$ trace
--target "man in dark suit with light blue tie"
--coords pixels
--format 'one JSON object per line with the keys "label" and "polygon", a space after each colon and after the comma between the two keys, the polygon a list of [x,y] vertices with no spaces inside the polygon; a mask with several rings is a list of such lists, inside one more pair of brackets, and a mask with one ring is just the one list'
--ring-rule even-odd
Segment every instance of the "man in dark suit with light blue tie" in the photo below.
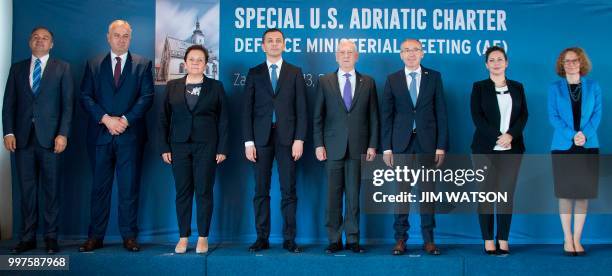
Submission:
{"label": "man in dark suit with light blue tie", "polygon": [[270,220],[270,189],[273,160],[277,160],[279,179],[281,190],[281,211],[283,219],[283,248],[296,254],[303,250],[295,243],[296,231],[296,210],[297,206],[296,183],[296,163],[302,156],[307,127],[307,115],[305,91],[306,87],[301,69],[281,59],[285,46],[284,36],[280,29],[267,29],[263,35],[263,48],[266,54],[266,62],[250,69],[246,79],[243,118],[243,136],[245,144],[245,155],[248,160],[255,163],[256,182],[255,187],[254,205],[257,239],[248,249],[253,252],[269,248]]}
{"label": "man in dark suit with light blue tie", "polygon": [[81,105],[88,115],[87,146],[93,171],[93,182],[91,194],[91,222],[89,226],[88,240],[78,249],[82,252],[90,251],[103,247],[103,242],[109,218],[112,187],[116,171],[119,201],[119,226],[124,248],[132,252],[139,251],[140,247],[136,240],[138,232],[137,222],[139,190],[143,147],[146,140],[145,114],[152,104],[153,94],[152,65],[151,61],[128,51],[132,30],[129,24],[122,20],[115,20],[110,24],[107,38],[112,52],[91,59],[87,63],[81,86]]}
{"label": "man in dark suit with light blue tie", "polygon": [[[351,40],[341,39],[336,50],[336,60],[339,66],[338,70],[320,77],[317,86],[317,96],[314,109],[313,136],[316,149],[316,156],[319,161],[326,161],[327,181],[327,195],[326,222],[329,244],[325,250],[329,255],[345,248],[342,242],[342,229],[346,236],[346,249],[356,253],[364,253],[364,249],[360,244],[359,218],[360,214],[359,201],[361,178],[361,160],[364,155],[367,161],[372,161],[376,154],[379,131],[378,104],[375,82],[372,78],[356,71],[355,66],[359,56],[355,43]],[[344,208],[344,219],[342,214],[343,206],[343,194],[346,204]]]}
{"label": "man in dark suit with light blue tie", "polygon": [[[448,147],[448,130],[446,108],[443,92],[442,78],[439,72],[423,67],[420,63],[424,55],[421,43],[414,39],[407,39],[402,43],[400,56],[406,67],[388,76],[385,86],[381,108],[383,159],[388,166],[393,166],[395,153],[415,157],[409,164],[414,168],[441,166]],[[432,255],[439,255],[440,251],[435,244],[433,230],[435,226],[433,203],[421,203],[420,207],[421,219],[421,228],[425,251]],[[394,255],[401,255],[405,253],[406,249],[407,232],[409,228],[408,217],[408,210],[399,210],[395,217],[394,227],[396,243],[392,251]],[[434,183],[418,183],[421,192],[434,191]]]}
{"label": "man in dark suit with light blue tie", "polygon": [[44,235],[47,253],[52,254],[59,251],[57,240],[59,207],[58,188],[59,190],[60,155],[65,149],[70,131],[74,102],[73,84],[69,64],[56,58],[50,57],[49,52],[53,45],[53,33],[44,27],[37,27],[32,31],[29,43],[32,53],[31,58],[15,63],[11,67],[5,90],[2,115],[5,148],[15,154],[15,163],[18,176],[18,185],[21,195],[21,210],[22,218],[20,242],[10,253],[17,254],[36,248],[36,236],[38,221],[38,200],[39,188],[45,203],[43,213],[45,230]]}

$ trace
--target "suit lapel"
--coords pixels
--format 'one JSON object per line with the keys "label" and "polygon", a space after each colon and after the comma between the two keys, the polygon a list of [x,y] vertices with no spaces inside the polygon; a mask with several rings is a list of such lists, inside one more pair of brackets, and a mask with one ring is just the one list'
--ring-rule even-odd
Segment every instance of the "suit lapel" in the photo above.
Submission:
{"label": "suit lapel", "polygon": [[131,74],[132,66],[132,58],[130,53],[128,51],[128,54],[126,58],[126,62],[122,71],[120,78],[119,83],[116,88],[117,90],[121,87],[125,80],[128,75]]}
{"label": "suit lapel", "polygon": [[564,105],[564,109],[568,111],[570,112],[561,112],[561,113],[564,118],[564,119],[569,126],[573,126],[573,116],[571,104],[571,100],[569,96],[568,84],[567,79],[563,78],[559,85],[561,86],[559,90],[561,93],[561,95],[559,95],[562,100],[560,102]]}
{"label": "suit lapel", "polygon": [[183,108],[189,112],[190,112],[185,95],[184,96],[186,85],[185,86],[186,79],[186,75],[180,79],[182,80],[180,81],[176,84],[176,89],[172,89],[171,88],[170,93],[176,94],[175,97],[180,97],[180,102],[184,103],[183,104]]}
{"label": "suit lapel", "polygon": [[401,70],[401,71],[397,73],[399,88],[400,93],[405,94],[403,93],[408,93],[408,97],[409,101],[411,104],[413,109],[415,109],[415,103],[412,102],[412,97],[411,99],[409,88],[408,90],[408,85],[407,80],[408,76],[406,74],[404,69]]}
{"label": "suit lapel", "polygon": [[40,82],[39,91],[37,94],[37,97],[46,90],[44,88],[48,85],[50,72],[54,72],[56,64],[54,59],[50,58],[49,58],[46,65],[44,70],[43,71],[42,77]]}
{"label": "suit lapel", "polygon": [[22,73],[24,80],[24,88],[23,90],[27,92],[26,94],[29,99],[33,99],[34,95],[33,96],[33,91],[30,84],[30,76],[31,58],[26,61],[24,61],[22,69]]}
{"label": "suit lapel", "polygon": [[274,97],[274,91],[272,87],[271,79],[270,75],[271,76],[269,69],[267,65],[267,62],[263,62],[265,63],[261,64],[262,77],[265,81],[268,93],[272,96]]}
{"label": "suit lapel", "polygon": [[338,103],[345,111],[346,112],[348,112],[344,103],[342,96],[342,92],[340,89],[338,79],[338,72],[336,69],[336,71],[329,79],[330,84],[334,91],[331,93],[335,94],[331,97],[337,98],[336,99]]}
{"label": "suit lapel", "polygon": [[289,71],[287,63],[283,61],[281,67],[278,80],[277,79],[277,84],[275,92],[275,97],[280,92],[280,88],[287,78],[289,73],[288,71]]}
{"label": "suit lapel", "polygon": [[112,65],[110,53],[106,55],[106,56],[102,61],[100,65],[100,72],[107,82],[111,83],[112,87],[115,87],[113,73],[112,69]]}
{"label": "suit lapel", "polygon": [[421,79],[417,96],[417,101],[418,102],[414,103],[415,110],[421,100],[418,100],[424,96],[422,95],[428,91],[427,89],[429,85],[429,70],[421,66]]}
{"label": "suit lapel", "polygon": [[356,71],[356,79],[355,90],[354,94],[352,98],[351,106],[349,110],[349,112],[353,110],[359,97],[362,93],[360,91],[363,85],[362,82],[363,80],[361,74]]}
{"label": "suit lapel", "polygon": [[194,105],[193,111],[195,112],[200,105],[202,101],[202,97],[203,99],[205,97],[207,93],[210,93],[211,81],[211,79],[209,79],[205,76],[204,75],[203,81],[202,88],[198,97],[198,99],[195,106]]}
{"label": "suit lapel", "polygon": [[[484,90],[485,92],[486,102],[488,105],[493,106],[495,111],[491,114],[494,124],[494,125],[499,126],[501,122],[501,111],[498,100],[497,99],[497,92],[495,89],[495,83],[489,78],[488,80],[487,78],[486,86]],[[509,85],[508,88],[510,92],[511,90],[510,86]],[[514,112],[511,112],[511,119],[512,117],[512,113]],[[511,96],[512,98],[512,93]]]}
{"label": "suit lapel", "polygon": [[593,102],[592,94],[590,88],[587,84],[587,81],[583,78],[581,77],[582,90],[581,93],[582,93],[581,98],[582,96],[581,103],[581,112],[580,127],[581,131],[583,129],[585,124],[588,120],[584,120],[583,118],[586,118],[585,114],[591,114],[593,110],[592,111],[593,107],[592,101]]}

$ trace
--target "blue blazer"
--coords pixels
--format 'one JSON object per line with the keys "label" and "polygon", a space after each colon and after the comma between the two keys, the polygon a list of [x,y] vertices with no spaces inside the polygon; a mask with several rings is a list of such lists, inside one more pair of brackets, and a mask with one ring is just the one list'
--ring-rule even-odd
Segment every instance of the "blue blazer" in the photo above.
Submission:
{"label": "blue blazer", "polygon": [[57,135],[69,136],[72,122],[74,101],[73,83],[69,64],[56,58],[50,57],[42,75],[38,95],[34,96],[30,86],[29,79],[31,58],[16,63],[11,66],[4,96],[2,121],[4,135],[15,134],[17,148],[22,148],[27,145],[33,124],[37,140],[44,148],[53,148],[55,139]]}
{"label": "blue blazer", "polygon": [[424,153],[434,153],[436,149],[448,150],[448,123],[441,74],[434,70],[421,66],[422,74],[419,92],[416,103],[413,103],[409,93],[404,68],[388,76],[386,81],[381,108],[382,150],[391,150],[395,153],[404,152],[410,143],[413,122],[416,121],[417,139]]}
{"label": "blue blazer", "polygon": [[[554,128],[551,150],[568,150],[573,144],[573,138],[576,133],[573,126],[573,116],[567,81],[565,78],[554,82],[550,85],[548,93],[548,108],[549,120]],[[584,78],[581,78],[582,88],[582,95],[581,114],[580,129],[586,137],[585,148],[599,148],[599,144],[597,132],[601,119],[602,111],[602,102],[601,89],[599,85],[596,81]]]}
{"label": "blue blazer", "polygon": [[113,137],[104,125],[100,123],[103,115],[116,116],[126,116],[129,126],[124,133],[116,137],[118,143],[122,144],[133,143],[141,143],[146,137],[144,116],[153,103],[153,96],[152,63],[148,59],[128,52],[127,59],[119,81],[119,85],[115,87],[110,53],[93,58],[87,62],[83,79],[81,85],[81,95],[80,99],[82,107],[90,116],[87,134],[87,143],[95,145],[102,145],[110,143]]}

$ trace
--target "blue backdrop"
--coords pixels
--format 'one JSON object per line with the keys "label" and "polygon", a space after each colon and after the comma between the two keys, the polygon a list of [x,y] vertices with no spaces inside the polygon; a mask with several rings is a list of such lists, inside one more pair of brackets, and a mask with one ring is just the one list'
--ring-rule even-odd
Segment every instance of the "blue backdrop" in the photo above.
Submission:
{"label": "blue backdrop", "polygon": [[[300,7],[304,28],[284,29],[287,38],[302,38],[302,53],[285,53],[285,60],[303,67],[304,72],[315,76],[336,69],[334,53],[307,52],[305,40],[309,38],[384,38],[402,40],[407,37],[430,39],[456,39],[472,41],[470,53],[449,54],[431,53],[426,55],[423,64],[442,73],[450,119],[451,153],[469,153],[473,127],[469,112],[469,96],[473,82],[488,77],[481,57],[476,50],[478,40],[500,40],[507,44],[510,64],[508,77],[522,82],[525,86],[530,114],[525,134],[528,153],[548,153],[552,130],[546,116],[546,96],[548,84],[558,78],[554,72],[556,57],[563,48],[575,45],[585,48],[593,62],[593,70],[590,77],[599,81],[604,91],[604,109],[609,108],[611,99],[606,93],[612,85],[612,63],[607,49],[611,43],[609,24],[612,20],[612,4],[605,1],[533,1],[363,1],[247,1],[221,1],[220,22],[220,77],[229,96],[232,123],[229,159],[220,166],[215,189],[215,209],[211,231],[211,240],[251,241],[255,236],[252,203],[254,184],[252,169],[245,159],[239,126],[242,89],[240,78],[253,66],[264,61],[264,54],[235,51],[235,38],[260,37],[264,28],[236,26],[236,8],[241,7]],[[155,22],[155,0],[111,0],[107,1],[79,0],[56,1],[48,0],[14,0],[13,62],[29,57],[28,38],[33,26],[45,25],[55,33],[53,55],[71,63],[75,82],[80,84],[86,59],[109,49],[106,39],[107,26],[112,20],[120,18],[128,20],[133,28],[132,51],[154,60]],[[89,195],[91,184],[91,171],[85,147],[86,114],[77,106],[72,135],[65,155],[64,178],[62,189],[61,233],[66,237],[85,238],[89,218]],[[142,240],[173,240],[178,236],[174,203],[174,186],[170,168],[162,163],[148,143],[146,149],[140,199],[139,222]],[[311,141],[306,141],[305,155],[298,165],[298,242],[326,241],[324,225],[325,186],[323,164],[315,160]],[[428,25],[424,30],[352,29],[348,28],[352,8],[407,8],[426,9]],[[468,31],[434,30],[431,22],[433,9],[480,9],[501,10],[505,11],[505,31]],[[517,215],[514,220],[511,235],[513,242],[545,243],[561,241],[562,235],[557,214]],[[476,215],[439,215],[437,219],[436,238],[439,243],[481,242]],[[402,68],[398,53],[369,53],[361,53],[356,69],[375,78],[379,91],[382,91],[386,75]],[[362,215],[362,237],[371,241],[390,241],[392,237],[392,215]],[[612,222],[610,215],[598,214],[589,217],[584,233],[585,241],[598,243],[611,242]],[[326,18],[328,8],[337,8],[337,22],[344,24],[344,29],[313,29],[309,27],[308,8],[321,8],[322,19]],[[273,241],[279,241],[281,231],[279,190],[275,172],[272,190]],[[609,117],[604,116],[599,130],[602,153],[610,153],[609,137],[612,133]],[[118,238],[115,195],[107,237]],[[411,242],[420,242],[418,216],[411,216]],[[15,188],[15,231],[19,223],[19,196]],[[158,108],[154,107],[148,114],[148,122],[151,127]],[[314,100],[314,91],[310,87],[307,99],[311,107]],[[156,87],[156,95],[160,94],[164,87]],[[526,180],[518,185],[530,185]]]}

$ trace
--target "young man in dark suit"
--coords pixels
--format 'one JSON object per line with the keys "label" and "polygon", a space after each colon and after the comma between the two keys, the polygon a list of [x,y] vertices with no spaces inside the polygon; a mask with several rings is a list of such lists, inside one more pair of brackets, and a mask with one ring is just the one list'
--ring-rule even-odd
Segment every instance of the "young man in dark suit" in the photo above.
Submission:
{"label": "young man in dark suit", "polygon": [[[441,166],[448,146],[448,132],[446,108],[443,92],[442,78],[439,72],[423,67],[420,63],[424,55],[421,44],[418,40],[408,39],[402,43],[400,56],[405,66],[400,70],[388,76],[385,87],[381,108],[383,159],[387,165],[392,166],[394,162],[393,154],[419,155],[408,164],[413,168]],[[430,255],[439,255],[440,251],[434,242],[433,230],[435,226],[433,203],[421,203],[420,207],[421,217],[421,229],[424,242],[424,250]],[[407,232],[409,228],[408,217],[408,210],[401,210],[395,216],[394,226],[396,243],[392,251],[394,255],[401,255],[405,253],[406,249]],[[434,191],[434,183],[418,183],[419,187],[422,192]]]}
{"label": "young man in dark suit", "polygon": [[[357,253],[361,253],[365,250],[359,245],[359,218],[360,168],[362,155],[366,155],[366,160],[370,161],[374,159],[378,142],[379,121],[378,116],[378,103],[375,83],[372,78],[355,71],[355,64],[359,58],[355,43],[349,40],[342,39],[337,46],[336,59],[339,65],[339,70],[320,77],[317,88],[317,97],[314,109],[313,133],[317,160],[322,161],[327,160],[326,165],[328,185],[327,216],[326,226],[328,231],[329,244],[325,251],[331,254],[343,249],[342,236],[342,228],[346,235],[346,248]],[[344,220],[342,216],[342,210],[343,190],[346,202]]]}
{"label": "young man in dark suit", "polygon": [[152,104],[153,94],[152,65],[151,61],[128,51],[132,30],[127,21],[115,20],[110,24],[107,37],[111,49],[110,53],[103,54],[88,61],[81,85],[81,105],[89,116],[87,135],[88,150],[93,171],[93,181],[91,197],[91,222],[89,227],[88,240],[78,249],[82,252],[91,251],[102,247],[110,211],[112,185],[116,171],[119,197],[119,226],[124,248],[129,251],[139,251],[140,247],[136,240],[138,232],[137,222],[139,190],[143,147],[146,140],[145,114]]}
{"label": "young man in dark suit", "polygon": [[281,190],[281,212],[284,220],[283,227],[283,248],[297,254],[303,250],[295,243],[296,231],[296,209],[297,205],[296,184],[296,163],[302,155],[307,126],[307,114],[305,93],[306,87],[301,69],[283,60],[282,53],[285,48],[284,34],[278,29],[269,29],[264,32],[262,46],[266,55],[266,61],[250,69],[247,76],[244,100],[243,125],[243,136],[245,144],[245,154],[247,159],[254,163],[256,179],[254,205],[257,239],[248,249],[253,252],[269,248],[270,220],[270,198],[269,194],[273,160],[277,159],[279,179]]}
{"label": "young man in dark suit", "polygon": [[10,251],[15,255],[36,248],[36,234],[38,222],[38,198],[39,186],[42,191],[45,204],[43,214],[45,229],[44,235],[47,253],[52,254],[60,251],[57,240],[59,208],[58,189],[59,191],[60,155],[65,149],[71,126],[74,102],[73,81],[68,63],[49,56],[49,52],[53,45],[53,34],[46,27],[37,27],[32,31],[29,43],[32,53],[31,58],[15,63],[11,67],[5,90],[3,106],[3,118],[4,144],[6,149],[15,154],[16,167],[18,176],[18,184],[21,194],[22,231],[19,244]]}

